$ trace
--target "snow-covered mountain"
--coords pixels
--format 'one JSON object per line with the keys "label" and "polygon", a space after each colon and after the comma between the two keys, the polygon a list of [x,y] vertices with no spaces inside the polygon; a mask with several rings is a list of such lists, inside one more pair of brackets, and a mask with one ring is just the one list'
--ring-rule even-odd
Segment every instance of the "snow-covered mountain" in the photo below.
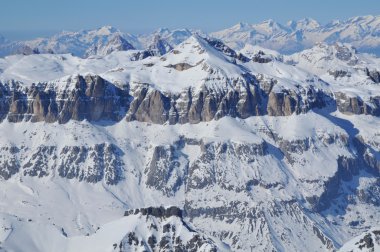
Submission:
{"label": "snow-covered mountain", "polygon": [[372,55],[359,53],[349,44],[320,44],[292,55],[285,55],[259,46],[247,45],[237,52],[214,38],[194,34],[172,48],[159,45],[172,45],[167,38],[158,35],[150,48],[159,52],[145,57],[137,57],[148,50],[114,51],[108,54],[84,58],[69,54],[37,54],[8,56],[0,59],[0,212],[0,248],[7,251],[239,251],[334,251],[354,237],[380,225],[380,134],[377,126],[380,122],[380,60]]}
{"label": "snow-covered mountain", "polygon": [[340,21],[336,20],[324,25],[320,24],[316,21],[312,19],[304,19],[297,21],[290,21],[285,25],[280,24],[272,20],[265,21],[259,24],[252,24],[240,23],[230,28],[220,31],[209,34],[216,38],[223,40],[228,45],[236,49],[241,49],[246,44],[259,45],[266,48],[276,50],[285,53],[294,53],[313,46],[315,43],[322,42],[332,44],[337,42],[350,43],[362,52],[369,52],[379,55],[380,51],[380,16],[363,16],[351,18],[345,21]]}
{"label": "snow-covered mountain", "polygon": [[56,54],[69,53],[81,57],[93,55],[97,54],[101,55],[108,54],[113,51],[118,50],[128,50],[134,48],[130,43],[136,42],[134,36],[127,34],[121,32],[115,28],[110,26],[105,26],[98,29],[92,30],[85,30],[77,32],[68,32],[64,31],[49,38],[39,38],[34,40],[13,42],[7,43],[1,46],[0,55],[2,56],[12,54],[30,54],[24,52],[22,49],[26,47],[31,49],[36,50],[40,53],[58,53]]}
{"label": "snow-covered mountain", "polygon": [[[359,16],[343,21],[336,20],[324,25],[319,23],[315,20],[307,18],[296,21],[290,21],[285,24],[278,23],[273,20],[268,20],[258,24],[240,23],[224,30],[210,33],[209,36],[221,40],[233,49],[240,50],[248,44],[274,50],[281,53],[290,54],[304,50],[312,47],[317,43],[323,42],[330,45],[336,43],[349,43],[360,51],[380,55],[380,16]],[[163,47],[170,48],[176,46],[194,34],[199,34],[204,37],[209,35],[198,30],[161,28],[151,33],[135,35],[123,32],[113,27],[105,26],[94,30],[84,30],[77,32],[63,32],[48,38],[40,38],[33,40],[12,42],[0,37],[0,56],[5,56],[13,54],[52,53],[70,53],[76,56],[83,57],[108,54],[114,51],[129,50],[133,48],[140,50],[148,50],[159,37],[167,45]],[[151,54],[145,51],[145,55]]]}

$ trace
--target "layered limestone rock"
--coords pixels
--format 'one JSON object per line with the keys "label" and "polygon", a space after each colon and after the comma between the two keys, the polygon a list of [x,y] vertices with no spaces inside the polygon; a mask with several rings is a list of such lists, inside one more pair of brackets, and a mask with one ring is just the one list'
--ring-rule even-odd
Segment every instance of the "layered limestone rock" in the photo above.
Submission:
{"label": "layered limestone rock", "polygon": [[124,164],[122,160],[123,153],[116,145],[112,144],[101,143],[93,146],[66,146],[59,150],[54,146],[49,146],[41,145],[31,150],[24,148],[20,149],[13,146],[2,147],[0,155],[0,178],[7,180],[22,170],[22,176],[40,177],[53,176],[59,175],[61,177],[69,179],[76,179],[80,181],[85,181],[89,183],[94,183],[102,181],[109,185],[117,184],[123,177]]}
{"label": "layered limestone rock", "polygon": [[155,146],[153,154],[149,166],[145,168],[146,180],[146,184],[147,186],[161,191],[169,196],[175,194],[183,183],[185,175],[187,171],[188,165],[188,161],[178,149],[178,146],[174,145],[168,146]]}
{"label": "layered limestone rock", "polygon": [[[218,90],[204,86],[199,89],[190,87],[179,93],[172,93],[162,92],[145,85],[134,86],[132,90],[122,89],[106,81],[100,77],[90,75],[85,77],[79,76],[68,79],[67,83],[71,82],[71,87],[60,88],[45,84],[34,85],[27,89],[16,83],[10,84],[0,84],[0,121],[6,118],[11,122],[19,122],[23,120],[66,123],[70,120],[83,120],[96,121],[103,120],[120,121],[126,114],[126,119],[159,124],[194,123],[216,119],[226,116],[245,118],[252,116],[266,115],[275,116],[288,116],[294,113],[298,114],[306,112],[314,108],[322,108],[332,103],[332,95],[323,91],[316,89],[312,86],[295,89],[274,90],[277,82],[267,82],[250,75],[245,75],[240,79],[232,80],[235,86],[231,88]],[[350,97],[338,91],[335,95],[337,108],[343,113],[380,115],[380,97],[372,97],[369,102],[364,102],[358,97]]]}
{"label": "layered limestone rock", "polygon": [[46,84],[42,84],[34,85],[29,88],[24,88],[16,84],[0,84],[0,118],[4,119],[7,113],[9,122],[19,122],[23,120],[30,120],[34,122],[40,121],[66,123],[71,119],[76,120],[120,120],[122,117],[127,105],[128,95],[125,91],[117,87],[98,76],[91,76],[89,75],[85,77],[79,76],[70,78],[66,81],[74,87],[59,89],[59,87],[50,86]]}
{"label": "layered limestone rock", "polygon": [[115,184],[122,179],[122,172],[124,164],[121,159],[122,152],[114,144],[97,144],[92,147],[80,146],[68,146],[63,148],[60,154],[60,161],[57,168],[60,176],[70,179],[74,178],[84,182],[95,183],[103,180],[108,184]]}
{"label": "layered limestone rock", "polygon": [[363,114],[376,116],[380,116],[380,96],[370,97],[369,101],[365,102],[358,96],[354,96],[356,97],[349,96],[341,92],[337,92],[336,91],[335,96],[337,107],[338,108],[340,112],[347,114]]}
{"label": "layered limestone rock", "polygon": [[236,88],[224,90],[216,90],[205,87],[203,87],[198,91],[193,88],[189,88],[179,94],[163,93],[148,87],[141,86],[132,91],[134,99],[127,114],[127,121],[135,120],[162,124],[166,122],[171,124],[196,123],[218,119],[227,116],[242,118],[267,114],[273,116],[288,116],[294,113],[298,114],[306,112],[313,108],[321,108],[325,106],[331,98],[320,90],[315,90],[312,86],[308,89],[301,89],[297,92],[292,90],[284,90],[280,92],[269,91],[268,94],[259,84],[254,76],[247,75],[242,83],[236,83]]}

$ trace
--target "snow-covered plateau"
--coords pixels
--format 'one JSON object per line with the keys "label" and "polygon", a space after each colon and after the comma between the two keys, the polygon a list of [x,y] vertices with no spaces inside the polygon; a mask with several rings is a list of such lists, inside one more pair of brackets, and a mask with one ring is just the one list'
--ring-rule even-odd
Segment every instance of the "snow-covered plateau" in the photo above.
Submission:
{"label": "snow-covered plateau", "polygon": [[[320,42],[290,55],[245,40],[234,33],[240,46],[231,48],[230,41],[223,42],[228,30],[217,34],[222,40],[188,30],[170,31],[162,28],[156,35],[140,37],[122,34],[110,26],[80,35],[65,32],[66,44],[43,40],[39,45],[49,45],[55,53],[49,53],[38,46],[39,53],[7,55],[0,60],[0,251],[297,251],[375,251],[379,250],[380,199],[380,59],[373,55],[361,52],[347,42]],[[319,30],[321,25],[311,20],[287,24],[289,29]],[[364,17],[343,23],[368,22],[372,25],[379,17]],[[264,32],[265,24],[253,28]],[[82,47],[74,47],[79,36]],[[239,29],[252,29],[240,23]],[[113,39],[99,40],[111,34]]]}

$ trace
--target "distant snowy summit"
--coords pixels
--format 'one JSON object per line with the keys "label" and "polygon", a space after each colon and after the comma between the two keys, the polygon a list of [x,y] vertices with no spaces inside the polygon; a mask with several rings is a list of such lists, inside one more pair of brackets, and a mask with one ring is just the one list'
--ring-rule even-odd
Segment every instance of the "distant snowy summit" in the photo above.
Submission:
{"label": "distant snowy summit", "polygon": [[311,47],[318,42],[324,42],[330,44],[338,42],[349,43],[356,47],[359,51],[380,54],[380,16],[362,16],[349,19],[345,21],[332,21],[325,25],[320,24],[315,20],[308,18],[296,21],[290,21],[283,25],[272,20],[268,20],[258,24],[250,24],[240,23],[230,28],[209,34],[212,36],[222,40],[230,46],[234,48],[242,48],[246,44],[260,45],[266,48],[275,50],[285,54],[294,53]]}
{"label": "distant snowy summit", "polygon": [[337,42],[350,43],[360,51],[380,55],[380,16],[373,16],[369,15],[350,18],[345,21],[334,20],[324,25],[313,19],[307,18],[296,21],[290,21],[285,24],[281,24],[271,19],[258,24],[239,23],[229,28],[207,34],[199,31],[186,29],[175,29],[161,28],[151,33],[136,35],[122,32],[114,27],[106,26],[93,30],[84,30],[76,32],[62,32],[47,38],[39,38],[27,41],[10,41],[0,35],[0,56],[15,54],[58,53],[70,53],[76,56],[85,57],[96,55],[104,56],[114,51],[124,51],[133,49],[150,50],[158,37],[162,41],[163,47],[170,48],[174,47],[196,33],[219,39],[235,50],[242,49],[247,44],[260,46],[269,49],[275,50],[283,54],[292,54],[312,47],[317,43],[323,42],[329,44],[333,44]]}

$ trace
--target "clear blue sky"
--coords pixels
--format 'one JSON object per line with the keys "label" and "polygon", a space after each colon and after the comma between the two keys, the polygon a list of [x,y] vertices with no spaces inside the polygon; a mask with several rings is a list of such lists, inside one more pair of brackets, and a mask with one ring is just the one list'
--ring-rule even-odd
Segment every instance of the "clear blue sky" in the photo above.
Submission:
{"label": "clear blue sky", "polygon": [[324,23],[334,19],[346,19],[353,16],[364,15],[380,15],[380,0],[184,0],[56,0],[0,0],[0,33],[10,38],[33,37],[38,35],[42,36],[62,30],[75,30],[96,28],[105,25],[111,25],[129,33],[142,33],[152,31],[160,27],[177,28],[194,28],[209,31],[219,30],[233,25],[241,21],[251,23],[256,23],[268,19],[273,19],[284,24],[287,20],[310,17]]}

